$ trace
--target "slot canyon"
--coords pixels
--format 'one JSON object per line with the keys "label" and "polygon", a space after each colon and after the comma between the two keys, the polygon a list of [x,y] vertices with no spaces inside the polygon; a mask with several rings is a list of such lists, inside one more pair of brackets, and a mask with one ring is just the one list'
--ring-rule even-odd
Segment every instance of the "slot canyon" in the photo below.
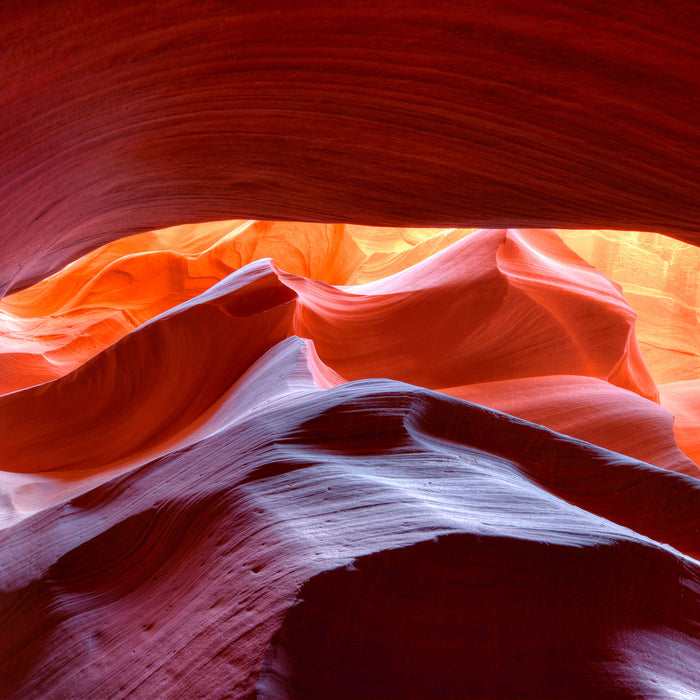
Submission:
{"label": "slot canyon", "polygon": [[1,5],[0,140],[0,698],[246,698],[268,700],[319,698],[700,698],[700,11],[693,2],[447,0],[159,2],[65,0]]}

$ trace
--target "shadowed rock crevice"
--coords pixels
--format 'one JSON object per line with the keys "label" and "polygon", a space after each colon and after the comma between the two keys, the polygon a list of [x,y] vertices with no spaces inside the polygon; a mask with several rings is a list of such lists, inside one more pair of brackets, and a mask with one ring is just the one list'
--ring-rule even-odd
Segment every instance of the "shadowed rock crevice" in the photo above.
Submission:
{"label": "shadowed rock crevice", "polygon": [[[304,585],[272,643],[258,680],[256,698],[469,698],[480,697],[565,698],[636,698],[643,689],[635,681],[638,670],[633,663],[626,664],[611,630],[623,628],[639,647],[647,634],[671,625],[684,635],[696,633],[686,595],[677,589],[677,581],[689,572],[664,553],[628,542],[592,548],[577,548],[522,541],[451,534],[403,549],[386,551],[355,560],[352,565],[317,575]],[[662,657],[648,660],[647,676],[664,678],[666,662]]]}

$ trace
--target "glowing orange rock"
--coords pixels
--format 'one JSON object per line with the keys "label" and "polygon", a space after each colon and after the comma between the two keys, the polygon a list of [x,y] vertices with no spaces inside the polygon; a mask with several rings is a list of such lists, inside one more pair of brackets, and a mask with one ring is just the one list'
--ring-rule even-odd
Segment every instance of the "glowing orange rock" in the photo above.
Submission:
{"label": "glowing orange rock", "polygon": [[646,363],[657,384],[700,378],[700,248],[653,233],[609,231],[573,231],[559,230],[559,234],[569,246],[607,276],[621,285],[624,296],[637,313],[636,334]]}
{"label": "glowing orange rock", "polygon": [[[254,222],[220,222],[165,230],[119,240],[83,258],[47,280],[1,301],[0,390],[9,392],[63,376],[147,320],[200,293],[231,272],[253,260],[273,257],[285,271],[337,285],[379,280],[409,268],[470,234],[467,229],[442,232],[370,229],[356,226]],[[497,256],[487,263],[452,262],[452,272],[435,267],[443,262],[431,262],[434,285],[442,275],[462,276],[459,293],[483,296],[487,287],[481,286],[479,265],[486,264],[493,266],[492,292],[503,294],[502,282],[508,282],[509,300],[514,315],[522,304],[539,305],[543,324],[558,323],[581,311],[575,304],[611,304],[621,332],[630,335],[630,344],[620,368],[601,371],[598,355],[606,354],[601,348],[583,358],[591,339],[570,338],[568,352],[562,344],[557,351],[571,356],[548,359],[562,366],[542,373],[578,373],[604,377],[652,397],[656,396],[631,335],[633,316],[624,300],[595,272],[588,270],[552,233],[511,232]],[[345,295],[359,324],[357,294]],[[400,294],[387,281],[386,294],[393,294],[391,304],[399,304]],[[416,375],[415,383],[436,386],[450,382],[425,380]],[[530,317],[529,329],[506,332],[543,333],[533,328],[537,321]],[[387,338],[402,337],[401,328],[387,328]],[[475,337],[473,353],[490,352]],[[461,256],[473,255],[472,244],[467,242]],[[300,321],[296,331],[303,336],[309,333]],[[553,281],[539,280],[545,267]],[[533,367],[514,371],[539,374],[540,370]],[[371,244],[373,230],[378,232],[378,240]],[[467,309],[470,303],[465,298],[458,302]],[[487,313],[489,307],[483,304],[478,313]],[[456,303],[446,297],[443,303],[450,305]],[[371,332],[384,334],[384,326]],[[559,341],[532,339],[534,343]],[[537,241],[531,249],[528,237]],[[438,303],[434,295],[427,304]],[[588,275],[588,288],[581,281]],[[575,332],[591,333],[582,327]]]}
{"label": "glowing orange rock", "polygon": [[579,374],[602,378],[655,399],[657,390],[642,361],[633,332],[634,314],[616,288],[602,275],[569,250],[552,231],[483,231],[469,236],[419,264],[387,278],[359,286],[338,288],[282,273],[282,280],[299,295],[301,305],[295,314],[295,334],[313,339],[321,359],[348,380],[372,376],[383,376],[433,388],[546,374]]}
{"label": "glowing orange rock", "polygon": [[[9,298],[5,311],[47,313],[56,329],[77,336],[60,350],[68,358],[57,380],[0,399],[0,417],[8,429],[2,441],[5,471],[91,483],[143,462],[182,440],[257,358],[285,337],[296,334],[309,338],[322,361],[316,373],[332,385],[348,380],[384,376],[446,391],[514,414],[663,467],[695,474],[695,467],[678,452],[672,439],[669,414],[593,378],[605,379],[653,399],[656,389],[637,353],[633,330],[634,315],[613,285],[564,246],[552,231],[507,231],[455,232],[457,243],[405,270],[412,260],[450,243],[452,233],[413,240],[414,247],[392,252],[389,244],[364,259],[359,253],[369,232],[355,227],[245,223],[232,226],[231,222],[159,232],[110,244],[42,284]],[[116,304],[137,328],[86,363],[82,362],[80,318],[112,314]],[[375,282],[357,286],[335,286],[299,275],[303,270],[352,279],[386,267],[400,272]],[[245,268],[247,259],[276,252],[290,256],[285,272],[264,260]],[[239,272],[169,311],[164,310],[238,266]],[[314,257],[317,243],[333,241],[337,241],[325,267]],[[562,419],[566,402],[581,420],[578,425]],[[26,333],[41,353],[50,339]],[[639,443],[633,436],[646,429],[647,442]],[[385,266],[376,267],[377,255],[387,255]],[[22,496],[23,509],[31,509],[32,498]],[[16,489],[18,476],[7,483],[10,492]],[[93,336],[91,354],[101,349]],[[548,397],[540,397],[538,388],[547,387]]]}
{"label": "glowing orange rock", "polygon": [[674,430],[679,447],[684,453],[700,465],[700,379],[681,382],[670,383],[660,386],[661,404],[675,415]]}

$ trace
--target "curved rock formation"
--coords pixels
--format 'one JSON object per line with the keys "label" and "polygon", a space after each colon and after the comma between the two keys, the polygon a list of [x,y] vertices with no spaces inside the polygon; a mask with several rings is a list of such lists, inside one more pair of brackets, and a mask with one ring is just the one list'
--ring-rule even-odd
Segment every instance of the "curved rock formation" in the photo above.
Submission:
{"label": "curved rock formation", "polygon": [[[678,684],[699,653],[691,633],[696,620],[698,565],[661,541],[697,556],[697,518],[700,490],[695,479],[639,463],[472,404],[387,380],[368,380],[309,394],[302,392],[248,415],[185,449],[178,450],[26,520],[0,534],[6,565],[2,570],[3,627],[13,632],[4,642],[0,673],[4,695],[51,697],[74,695],[151,696],[179,688],[195,696],[305,696],[328,682],[323,655],[313,664],[275,674],[278,691],[269,691],[268,647],[280,626],[293,636],[284,653],[303,655],[316,649],[314,635],[296,631],[283,619],[305,582],[324,572],[352,565],[358,557],[397,550],[458,533],[477,546],[475,558],[511,591],[488,591],[495,612],[482,611],[481,626],[499,620],[512,596],[536,597],[551,617],[539,621],[535,637],[543,644],[554,629],[572,677],[560,676],[552,688],[580,696],[576,679],[584,675],[587,688],[634,691],[671,673]],[[416,625],[414,643],[430,653],[416,669],[416,653],[396,654],[407,642],[401,627],[383,631],[376,644],[395,639],[399,646],[376,658],[377,665],[387,657],[397,667],[354,667],[355,654],[335,661],[359,680],[339,695],[351,696],[354,688],[378,694],[407,668],[406,680],[434,670],[435,648],[455,643],[441,622],[434,629],[436,647],[425,645],[421,615],[454,620],[454,593],[435,594],[429,608],[407,601],[399,614]],[[685,645],[683,659],[638,671],[634,654],[651,653],[659,618],[668,637]],[[466,663],[446,677],[435,694],[449,694],[459,676],[465,697],[484,685],[483,670]],[[386,594],[380,590],[362,604],[334,610],[341,630],[355,618],[361,625]],[[406,566],[420,572],[425,586],[433,575],[411,551],[381,568],[398,584]],[[589,576],[592,564],[617,561],[611,580],[619,587],[600,609],[590,607],[610,585]],[[481,597],[489,579],[469,578],[463,563],[455,569],[467,603]],[[519,653],[516,639],[494,632],[484,642],[496,659]],[[542,688],[544,667],[537,666],[502,687]],[[556,588],[569,621],[585,615],[587,623],[575,629],[564,625],[545,595]],[[323,596],[352,595],[343,582],[322,585]],[[630,609],[627,577],[633,578],[638,597]],[[496,559],[505,563],[502,575],[488,566]],[[647,600],[669,601],[649,613]],[[464,629],[466,650],[478,643]],[[30,545],[35,553],[30,562],[22,553]],[[633,643],[619,637],[637,632]],[[494,604],[504,594],[504,609]],[[318,685],[307,687],[309,673]],[[393,686],[399,696],[405,681]]]}
{"label": "curved rock formation", "polygon": [[666,384],[661,387],[661,399],[663,406],[669,409],[675,416],[674,430],[679,447],[692,459],[700,465],[700,379],[685,381]]}
{"label": "curved rock formation", "polygon": [[[431,388],[531,377],[576,374],[604,379],[653,399],[658,391],[641,360],[633,331],[634,315],[624,299],[604,277],[568,250],[554,233],[546,231],[482,231],[466,237],[415,266],[373,283],[342,288],[280,270],[265,259],[242,267],[200,295],[158,315],[61,378],[9,394],[0,400],[0,418],[8,430],[1,440],[4,471],[31,473],[68,473],[106,467],[185,428],[221,396],[256,359],[289,334],[310,338],[322,362],[346,380],[387,377]],[[82,298],[64,314],[51,320],[72,326],[79,313],[91,316],[94,304],[104,306],[123,289],[124,309],[144,298],[139,308],[143,318],[169,303],[192,284],[181,252],[167,251],[167,261],[179,261],[159,272],[156,265],[148,266],[152,253],[119,257],[81,288]],[[145,289],[159,291],[151,305],[140,292]],[[136,280],[124,288],[107,286],[116,279]],[[95,273],[94,265],[86,264],[70,272]],[[42,348],[45,338],[37,334],[30,339]],[[148,271],[142,284],[133,270]],[[198,256],[190,267],[202,267]],[[209,257],[208,269],[217,268]]]}
{"label": "curved rock formation", "polygon": [[[6,299],[5,318],[25,319],[24,342],[58,349],[77,366],[54,379],[0,396],[2,475],[2,621],[10,633],[0,648],[0,691],[9,697],[150,696],[173,692],[220,697],[313,697],[638,696],[669,676],[680,689],[695,687],[691,668],[700,648],[688,639],[698,621],[700,469],[677,448],[671,412],[653,402],[658,392],[636,346],[634,313],[616,287],[546,230],[492,230],[397,236],[370,249],[367,229],[252,223],[160,232],[109,245],[43,283]],[[674,427],[681,447],[693,458],[693,395],[678,388],[663,399],[683,420]],[[76,347],[90,321],[118,312],[124,320],[111,344],[93,335],[89,360]],[[684,663],[648,665],[644,655],[656,653],[662,623],[665,643],[683,648]],[[35,330],[45,315],[63,346]],[[689,600],[688,605],[649,609],[656,598]],[[495,680],[494,668],[513,658],[512,673]],[[384,272],[392,274],[363,284],[330,284],[354,281]],[[276,248],[285,270],[262,256]],[[314,257],[325,240],[327,256]],[[606,613],[591,615],[594,601]]]}
{"label": "curved rock formation", "polygon": [[566,231],[560,230],[559,234],[567,245],[611,279],[619,283],[626,299],[638,314],[636,333],[646,364],[658,385],[700,377],[700,247],[692,246],[654,233],[603,231]]}
{"label": "curved rock formation", "polygon": [[[642,360],[634,335],[635,313],[609,281],[570,251],[553,232],[518,230],[483,231],[467,236],[461,231],[431,239],[402,254],[366,257],[344,226],[275,225],[252,222],[234,229],[212,244],[207,226],[197,248],[182,229],[128,241],[122,248],[119,241],[75,264],[50,280],[0,302],[6,327],[7,349],[0,357],[6,368],[5,391],[26,387],[65,374],[146,320],[205,289],[234,270],[271,252],[282,263],[281,282],[299,297],[292,329],[296,334],[313,339],[322,359],[347,379],[386,376],[433,388],[482,381],[545,374],[580,374],[600,377],[654,399],[657,389]],[[364,285],[340,288],[337,284],[398,270],[395,274]],[[142,244],[146,251],[134,252]]]}
{"label": "curved rock formation", "polygon": [[384,0],[364,8],[343,0],[319,3],[111,3],[70,0],[1,8],[0,241],[0,692],[2,698],[255,698],[694,697],[700,694],[700,435],[697,250],[644,233],[561,232],[575,252],[549,226],[655,230],[698,245],[700,35],[694,3],[590,3],[496,0],[461,3]]}
{"label": "curved rock formation", "polygon": [[340,0],[325,3],[273,1],[186,7],[175,0],[162,0],[147,12],[137,0],[120,3],[71,0],[60,5],[23,4],[3,13],[0,134],[3,165],[0,181],[0,255],[3,260],[0,290],[25,287],[90,249],[124,235],[179,224],[237,217],[413,226],[557,226],[661,231],[697,243],[700,126],[697,119],[700,67],[696,5],[692,0],[678,0],[670,8],[649,0],[635,3],[538,0],[525,6],[513,0],[450,1],[382,0],[371,8]]}
{"label": "curved rock formation", "polygon": [[[595,378],[580,376],[545,376],[491,382],[441,389],[443,393],[478,404],[485,405],[565,434],[664,468],[688,474],[700,478],[699,456],[683,437],[697,434],[697,422],[691,423],[692,408],[679,402],[672,406],[668,395],[673,385],[661,386],[663,408],[657,404]],[[687,397],[697,395],[687,390]]]}
{"label": "curved rock formation", "polygon": [[[691,696],[698,685],[691,665],[697,658],[697,647],[683,641],[683,633],[658,631],[669,623],[692,638],[697,631],[687,624],[686,611],[676,604],[678,578],[686,576],[684,566],[633,542],[615,542],[592,547],[574,547],[487,535],[453,534],[407,547],[360,557],[350,565],[319,574],[302,586],[299,604],[291,608],[275,638],[263,666],[257,688],[259,698],[337,697],[430,698],[436,697],[603,698],[657,697],[673,687],[673,697]],[[683,655],[688,663],[684,671],[667,674],[666,654]],[[604,608],[614,618],[606,624],[589,610]],[[612,631],[616,628],[632,630],[624,635]],[[347,615],[337,615],[338,608],[347,610]],[[651,573],[653,589],[645,580]]]}

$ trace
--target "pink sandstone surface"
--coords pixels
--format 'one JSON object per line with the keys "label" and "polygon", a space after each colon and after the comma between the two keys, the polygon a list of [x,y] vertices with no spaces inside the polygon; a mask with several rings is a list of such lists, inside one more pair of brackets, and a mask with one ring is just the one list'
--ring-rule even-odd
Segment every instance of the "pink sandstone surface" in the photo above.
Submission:
{"label": "pink sandstone surface", "polygon": [[700,413],[698,230],[700,27],[693,3],[588,3],[443,2],[309,3],[102,4],[76,0],[3,9],[0,134],[0,550],[0,698],[693,698],[700,694]]}

